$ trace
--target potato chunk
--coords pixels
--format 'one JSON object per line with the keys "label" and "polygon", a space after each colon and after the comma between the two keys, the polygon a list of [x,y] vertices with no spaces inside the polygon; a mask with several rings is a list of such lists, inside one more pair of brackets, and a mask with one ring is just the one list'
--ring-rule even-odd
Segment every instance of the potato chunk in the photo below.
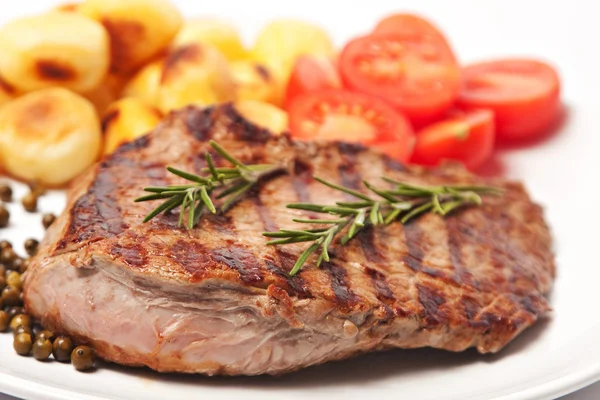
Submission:
{"label": "potato chunk", "polygon": [[254,100],[271,103],[279,105],[279,94],[282,90],[279,86],[279,82],[273,75],[268,68],[256,62],[248,60],[242,60],[231,63],[231,69],[237,89],[237,96],[238,100]]}
{"label": "potato chunk", "polygon": [[126,97],[136,97],[141,99],[152,105],[155,105],[157,101],[158,89],[163,69],[163,60],[158,60],[143,67],[126,85],[122,94]]}
{"label": "potato chunk", "polygon": [[0,108],[18,96],[18,93],[14,87],[8,83],[0,76]]}
{"label": "potato chunk", "polygon": [[112,104],[106,111],[102,119],[102,129],[105,139],[104,150],[104,154],[112,153],[119,145],[133,140],[151,131],[158,123],[161,119],[162,115],[157,109],[138,98],[131,97],[122,99]]}
{"label": "potato chunk", "polygon": [[266,26],[259,35],[252,51],[253,58],[268,67],[282,80],[286,81],[297,58],[302,55],[309,54],[328,56],[333,56],[334,48],[331,40],[326,32],[318,26],[304,21],[288,20],[276,20]]}
{"label": "potato chunk", "polygon": [[182,28],[174,40],[173,45],[177,47],[195,43],[212,45],[224,55],[228,60],[233,61],[243,59],[247,55],[236,27],[225,21],[212,18],[195,18],[185,22]]}
{"label": "potato chunk", "polygon": [[68,2],[60,4],[53,9],[54,11],[67,12],[78,12],[79,10],[80,3],[74,2]]}
{"label": "potato chunk", "polygon": [[263,102],[251,100],[244,100],[235,103],[235,107],[241,115],[256,125],[267,129],[276,135],[288,130],[288,114],[283,110],[271,104]]}
{"label": "potato chunk", "polygon": [[191,44],[172,49],[165,60],[158,91],[158,99],[157,104],[163,113],[191,104],[204,106],[234,100],[236,96],[236,87],[227,61],[223,55],[212,46],[199,44]]}
{"label": "potato chunk", "polygon": [[109,40],[106,31],[100,24],[76,13],[53,12],[42,15],[17,19],[3,26],[0,31],[0,73],[9,84],[22,91],[31,91],[54,86],[61,86],[79,92],[87,91],[97,86],[107,73],[109,62]]}
{"label": "potato chunk", "polygon": [[166,49],[179,30],[182,23],[182,18],[176,7],[169,0],[87,0],[79,6],[79,12],[102,23],[110,34],[111,50],[111,70],[122,72],[131,72],[140,67]]}
{"label": "potato chunk", "polygon": [[16,177],[32,181],[38,181],[42,184],[53,186],[63,185],[78,175],[95,162],[100,152],[101,142],[100,122],[92,104],[82,96],[62,88],[49,88],[25,95],[5,105],[0,111],[0,159],[5,169]]}

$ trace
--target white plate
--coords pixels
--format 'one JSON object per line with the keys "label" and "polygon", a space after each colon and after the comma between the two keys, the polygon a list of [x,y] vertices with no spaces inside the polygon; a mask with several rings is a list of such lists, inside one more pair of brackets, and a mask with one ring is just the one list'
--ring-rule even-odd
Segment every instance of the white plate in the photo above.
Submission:
{"label": "white plate", "polygon": [[[488,1],[389,1],[337,2],[317,0],[287,1],[213,1],[193,2],[180,0],[180,4],[186,15],[202,13],[226,16],[240,26],[246,38],[252,39],[263,22],[278,16],[295,16],[319,22],[328,27],[338,43],[369,29],[380,16],[400,7],[430,15],[448,32],[459,55],[466,61],[487,57],[509,55],[530,55],[546,58],[558,65],[563,76],[565,98],[570,110],[569,120],[559,134],[530,148],[503,151],[499,158],[507,176],[524,180],[535,199],[544,205],[556,240],[558,276],[551,300],[555,312],[549,320],[537,324],[496,356],[481,356],[471,351],[459,354],[430,350],[392,351],[319,367],[279,378],[209,378],[198,376],[161,375],[145,371],[104,366],[92,374],[76,373],[71,366],[54,363],[42,363],[15,355],[11,348],[9,335],[0,335],[0,391],[30,399],[156,399],[209,398],[214,400],[237,397],[247,399],[323,399],[342,395],[348,398],[384,398],[468,400],[483,399],[550,399],[573,391],[600,378],[600,313],[597,308],[600,276],[595,229],[599,226],[598,189],[600,138],[600,115],[597,111],[598,72],[600,68],[596,41],[600,34],[593,2],[568,2],[508,0]],[[20,215],[20,207],[13,203],[9,209],[18,225],[0,231],[0,238],[9,238],[18,243],[31,236],[40,237],[42,232],[38,216]],[[25,13],[44,9],[55,1],[29,0],[4,3],[1,19],[6,20]],[[59,193],[41,201],[42,210],[59,210],[63,200]]]}

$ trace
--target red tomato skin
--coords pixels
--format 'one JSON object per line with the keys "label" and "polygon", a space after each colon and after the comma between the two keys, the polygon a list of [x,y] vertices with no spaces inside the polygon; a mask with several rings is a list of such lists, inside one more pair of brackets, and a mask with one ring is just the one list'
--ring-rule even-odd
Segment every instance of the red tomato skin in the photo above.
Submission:
{"label": "red tomato skin", "polygon": [[332,61],[325,57],[307,55],[302,56],[297,59],[289,79],[286,90],[285,103],[285,109],[289,108],[294,98],[300,95],[316,91],[327,89],[341,88],[341,81],[336,67]]}
{"label": "red tomato skin", "polygon": [[407,162],[411,157],[416,139],[414,131],[408,119],[383,101],[373,96],[352,92],[341,89],[328,89],[298,96],[292,102],[289,109],[290,131],[292,137],[302,140],[320,140],[312,134],[303,129],[304,122],[311,119],[311,113],[314,108],[323,103],[336,106],[345,105],[359,105],[365,110],[374,110],[383,117],[383,124],[377,127],[379,133],[374,140],[364,141],[358,141],[363,145],[373,147],[398,161]]}
{"label": "red tomato skin", "polygon": [[[463,69],[463,87],[456,103],[457,107],[463,110],[468,111],[484,108],[493,110],[495,117],[496,133],[498,141],[507,142],[516,142],[537,137],[546,133],[556,124],[562,114],[562,106],[560,98],[560,78],[554,69],[545,63],[534,60],[522,59],[506,59],[479,63],[468,66]],[[495,99],[491,96],[482,96],[470,91],[469,86],[470,82],[480,74],[484,74],[494,68],[501,68],[503,64],[508,65],[513,63],[525,63],[530,64],[531,68],[539,68],[541,77],[544,82],[542,90],[537,95],[521,96],[512,100],[505,95]]]}
{"label": "red tomato skin", "polygon": [[358,68],[353,65],[356,58],[360,56],[362,47],[366,46],[368,41],[377,40],[381,41],[388,40],[403,42],[419,43],[423,36],[414,38],[396,34],[379,34],[371,36],[360,37],[348,42],[342,51],[339,62],[340,74],[344,87],[355,92],[363,93],[378,97],[387,102],[400,112],[407,116],[414,126],[422,127],[441,117],[454,104],[460,89],[460,69],[456,63],[455,58],[451,50],[446,44],[427,37],[424,45],[436,48],[440,58],[446,69],[446,79],[442,82],[438,80],[435,84],[442,87],[416,96],[413,93],[405,94],[402,84],[407,80],[399,81],[397,86],[388,82],[381,84],[374,84],[373,79],[358,72]]}
{"label": "red tomato skin", "polygon": [[[417,141],[411,161],[417,164],[431,166],[437,165],[444,160],[460,161],[471,170],[475,170],[491,157],[493,151],[495,139],[494,116],[491,111],[482,109],[473,111],[431,125],[418,132]],[[460,131],[464,127],[468,132],[463,140],[455,132]]]}
{"label": "red tomato skin", "polygon": [[391,15],[381,20],[376,26],[373,32],[374,35],[400,34],[405,36],[416,35],[427,35],[445,44],[453,55],[454,56],[447,38],[437,26],[430,21],[420,16],[413,14],[401,13]]}

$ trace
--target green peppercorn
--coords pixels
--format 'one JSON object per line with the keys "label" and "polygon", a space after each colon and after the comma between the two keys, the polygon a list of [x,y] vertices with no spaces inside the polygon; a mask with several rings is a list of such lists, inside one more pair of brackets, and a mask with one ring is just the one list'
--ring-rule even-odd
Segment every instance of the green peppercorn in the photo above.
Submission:
{"label": "green peppercorn", "polygon": [[0,332],[4,332],[8,329],[10,321],[10,319],[9,315],[6,311],[0,310]]}
{"label": "green peppercorn", "polygon": [[46,194],[46,188],[41,183],[37,181],[33,181],[28,184],[31,193],[36,197],[40,197]]}
{"label": "green peppercorn", "polygon": [[0,200],[6,202],[11,202],[13,193],[11,186],[5,183],[1,183],[3,184],[0,184]]}
{"label": "green peppercorn", "polygon": [[23,197],[21,201],[24,208],[27,212],[34,212],[37,210],[37,206],[38,196],[33,192],[29,192]]}
{"label": "green peppercorn", "polygon": [[16,259],[15,260],[12,266],[13,270],[17,271],[22,274],[27,269],[28,265],[28,261],[20,257]]}
{"label": "green peppercorn", "polygon": [[52,343],[54,342],[56,337],[55,337],[54,333],[48,330],[42,330],[36,334],[36,340],[40,339],[49,341]]}
{"label": "green peppercorn", "polygon": [[0,262],[6,267],[11,270],[13,263],[18,256],[11,247],[3,250],[0,256]]}
{"label": "green peppercorn", "polygon": [[21,301],[19,296],[20,292],[17,288],[10,286],[6,286],[2,291],[1,297],[5,306],[17,306],[21,304]]}
{"label": "green peppercorn", "polygon": [[28,255],[32,256],[36,254],[38,249],[39,241],[33,238],[28,238],[24,243],[24,247]]}
{"label": "green peppercorn", "polygon": [[20,314],[24,314],[25,312],[23,307],[21,306],[12,306],[7,309],[7,311],[10,320],[16,316]]}
{"label": "green peppercorn", "polygon": [[94,366],[94,359],[95,359],[93,350],[87,346],[77,346],[71,354],[71,362],[75,368],[79,371],[86,371],[92,369]]}
{"label": "green peppercorn", "polygon": [[42,215],[42,224],[45,229],[48,229],[56,219],[55,215],[51,213],[47,213]]}
{"label": "green peppercorn", "polygon": [[18,271],[22,274],[24,274],[28,269],[30,265],[30,259],[20,259],[23,260],[19,263],[18,267]]}
{"label": "green peppercorn", "polygon": [[63,336],[58,336],[55,340],[53,344],[53,355],[56,360],[62,362],[69,362],[71,354],[73,350],[73,343],[71,339],[67,337]]}
{"label": "green peppercorn", "polygon": [[37,338],[33,344],[32,353],[33,351],[33,356],[36,360],[41,361],[47,360],[51,353],[53,348],[52,344],[49,340],[41,338]]}
{"label": "green peppercorn", "polygon": [[10,218],[10,213],[3,204],[1,205],[0,206],[0,228],[3,228],[8,226]]}
{"label": "green peppercorn", "polygon": [[11,250],[13,246],[12,245],[9,241],[5,240],[1,240],[3,241],[0,241],[0,252],[1,252],[9,248],[11,248]]}
{"label": "green peppercorn", "polygon": [[21,290],[22,286],[21,279],[21,275],[19,272],[15,271],[10,271],[6,273],[6,284],[15,288],[19,290]]}
{"label": "green peppercorn", "polygon": [[33,338],[33,332],[31,328],[32,327],[22,326],[24,325],[19,325],[13,332],[13,336],[16,336],[22,333],[26,333],[32,336]]}
{"label": "green peppercorn", "polygon": [[32,348],[32,344],[31,335],[26,333],[22,333],[14,337],[13,346],[18,355],[27,356],[31,352]]}
{"label": "green peppercorn", "polygon": [[12,318],[10,325],[11,329],[15,330],[17,327],[22,326],[30,328],[32,327],[32,320],[30,316],[26,314],[19,314]]}

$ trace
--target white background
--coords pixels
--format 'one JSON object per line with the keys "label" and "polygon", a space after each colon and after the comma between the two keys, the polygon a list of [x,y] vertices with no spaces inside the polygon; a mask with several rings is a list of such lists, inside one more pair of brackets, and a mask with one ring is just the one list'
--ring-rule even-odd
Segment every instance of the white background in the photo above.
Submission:
{"label": "white background", "polygon": [[[532,369],[518,369],[518,374],[534,374],[549,364],[564,362],[589,366],[600,361],[600,334],[596,292],[600,275],[596,252],[598,219],[595,204],[598,193],[596,187],[599,169],[595,151],[599,151],[600,120],[597,93],[600,87],[597,75],[600,71],[597,42],[600,37],[600,21],[593,1],[469,0],[349,1],[302,0],[297,2],[268,0],[241,1],[177,1],[185,15],[208,14],[226,16],[239,26],[249,44],[262,24],[275,16],[291,16],[319,22],[329,29],[338,44],[371,28],[377,19],[394,10],[415,10],[430,16],[447,32],[460,58],[466,62],[489,57],[520,55],[541,57],[555,64],[563,75],[565,101],[570,110],[570,118],[562,133],[533,148],[502,151],[499,158],[507,176],[525,179],[534,197],[546,206],[557,241],[557,256],[559,272],[556,290],[552,298],[556,314],[546,327],[536,329],[537,340],[523,350],[531,354]],[[44,10],[57,2],[50,0],[23,0],[19,1],[2,1],[1,22],[17,16]],[[600,399],[600,384],[567,397],[571,400]],[[456,384],[482,385],[480,379],[464,380],[457,371]],[[539,346],[544,346],[556,356],[548,357]],[[517,373],[514,368],[504,372],[507,376]],[[12,232],[17,237],[31,233]],[[588,373],[584,381],[593,379]],[[570,382],[569,387],[582,384]]]}

